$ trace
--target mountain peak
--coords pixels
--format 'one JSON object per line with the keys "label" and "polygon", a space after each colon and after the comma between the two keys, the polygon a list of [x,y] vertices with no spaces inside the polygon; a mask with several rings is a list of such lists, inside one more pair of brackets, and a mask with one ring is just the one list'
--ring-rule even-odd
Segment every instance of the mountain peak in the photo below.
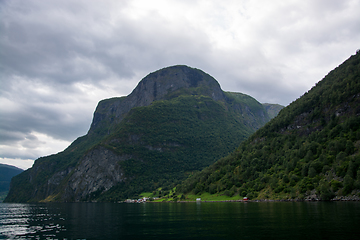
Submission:
{"label": "mountain peak", "polygon": [[[223,99],[224,95],[218,82],[214,78],[200,70],[183,65],[177,65],[175,66],[167,67],[151,73],[141,80],[135,89],[128,97],[131,98],[136,98],[136,102],[141,106],[149,105],[153,100],[160,100],[170,95],[174,92],[181,89],[200,88],[203,95],[208,95],[217,101]],[[198,92],[191,91],[193,94]]]}
{"label": "mountain peak", "polygon": [[183,65],[176,65],[161,69],[149,74],[141,80],[131,94],[124,98],[117,98],[112,101],[104,101],[100,102],[95,112],[92,124],[89,133],[92,133],[103,119],[109,119],[108,116],[113,115],[117,121],[113,123],[119,123],[130,110],[135,107],[141,107],[150,105],[154,101],[173,98],[182,94],[199,95],[203,95],[211,97],[214,101],[220,101],[225,99],[225,95],[221,89],[219,83],[212,77],[201,70]]}
{"label": "mountain peak", "polygon": [[132,93],[127,96],[113,98],[100,101],[95,111],[93,121],[88,134],[75,140],[67,149],[60,153],[38,159],[32,168],[12,180],[12,187],[6,201],[93,201],[118,201],[134,196],[142,191],[152,192],[160,187],[164,190],[173,188],[175,184],[186,177],[188,173],[202,169],[235,148],[242,141],[270,119],[264,107],[252,97],[239,93],[223,92],[219,84],[214,78],[200,70],[180,65],[165,68],[151,73],[142,79]]}

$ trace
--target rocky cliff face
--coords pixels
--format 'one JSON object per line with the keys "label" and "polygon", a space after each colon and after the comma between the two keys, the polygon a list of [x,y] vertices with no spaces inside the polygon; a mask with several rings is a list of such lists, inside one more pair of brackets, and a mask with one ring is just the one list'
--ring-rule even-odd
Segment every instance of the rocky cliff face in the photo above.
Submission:
{"label": "rocky cliff face", "polygon": [[[148,106],[154,101],[164,99],[171,94],[181,89],[193,89],[196,93],[196,88],[201,87],[204,94],[211,96],[214,101],[225,101],[225,96],[218,83],[214,78],[198,69],[195,69],[180,65],[162,69],[148,75],[141,81],[139,83],[132,93],[125,98],[116,98],[110,102],[108,101],[100,102],[94,114],[93,122],[89,131],[90,134],[96,131],[97,127],[103,124],[102,121],[112,119],[111,124],[119,123],[132,108],[137,107]],[[109,122],[104,123],[109,125]]]}
{"label": "rocky cliff face", "polygon": [[128,96],[108,99],[100,101],[95,111],[93,121],[87,135],[79,138],[61,153],[38,159],[32,168],[13,179],[7,201],[12,202],[45,201],[112,201],[134,196],[142,191],[152,191],[159,187],[172,188],[175,183],[186,177],[189,172],[202,169],[234,149],[243,140],[270,119],[264,107],[254,99],[244,94],[224,93],[215,79],[200,70],[184,66],[174,66],[151,73],[139,82],[136,88]]}
{"label": "rocky cliff face", "polygon": [[73,170],[65,188],[65,194],[61,197],[65,201],[74,201],[87,200],[91,198],[91,194],[100,193],[107,190],[126,179],[122,170],[119,164],[119,162],[127,160],[131,158],[131,155],[118,155],[107,149],[102,147],[99,147],[91,151],[83,157],[77,167]]}

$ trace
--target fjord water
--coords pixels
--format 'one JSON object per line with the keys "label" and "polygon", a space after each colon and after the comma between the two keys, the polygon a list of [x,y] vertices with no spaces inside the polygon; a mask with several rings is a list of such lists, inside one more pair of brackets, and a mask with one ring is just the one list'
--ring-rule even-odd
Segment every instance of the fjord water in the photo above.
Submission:
{"label": "fjord water", "polygon": [[88,203],[17,204],[0,203],[0,238],[5,239],[145,239],[338,239],[357,239],[360,235],[360,202],[251,202],[247,203],[235,202],[201,202],[199,203],[146,203],[142,204]]}

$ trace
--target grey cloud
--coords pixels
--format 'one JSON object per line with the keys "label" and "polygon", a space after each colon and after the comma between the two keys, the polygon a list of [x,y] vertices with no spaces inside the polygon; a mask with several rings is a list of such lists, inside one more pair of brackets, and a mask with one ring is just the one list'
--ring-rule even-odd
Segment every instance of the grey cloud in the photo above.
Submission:
{"label": "grey cloud", "polygon": [[[0,135],[0,144],[10,145],[15,143],[19,141],[24,139],[24,134],[20,131],[14,131],[12,127],[11,129],[11,126],[7,126],[7,130],[4,126],[1,126]],[[2,118],[1,120],[3,120]]]}
{"label": "grey cloud", "polygon": [[25,160],[30,159],[36,159],[40,156],[29,151],[13,151],[16,149],[10,149],[12,150],[8,150],[2,151],[1,156],[2,154],[1,158],[17,159],[21,159]]}
{"label": "grey cloud", "polygon": [[[35,138],[34,132],[42,133],[57,139],[71,141],[87,132],[99,95],[85,92],[78,87],[84,84],[97,91],[110,91],[109,97],[129,94],[141,79],[151,72],[171,65],[184,64],[201,69],[215,77],[225,91],[236,91],[251,95],[261,102],[279,103],[286,105],[297,98],[356,50],[360,37],[360,17],[353,12],[360,6],[356,1],[312,1],[292,2],[284,4],[271,3],[278,7],[269,12],[261,12],[260,21],[252,21],[252,16],[248,16],[249,25],[241,29],[243,22],[239,25],[240,30],[234,36],[234,42],[239,39],[239,44],[227,47],[220,47],[215,45],[206,29],[193,24],[191,18],[168,19],[156,9],[137,18],[129,16],[127,12],[132,1],[48,1],[36,0],[20,1],[0,1],[0,13],[2,17],[0,24],[0,101],[13,103],[15,107],[0,106],[0,110],[7,114],[0,114],[0,138],[4,146],[14,146],[24,144],[25,148],[33,149],[37,145],[42,146],[41,140]],[[226,29],[233,18],[225,15],[227,9],[225,4],[221,11],[205,14],[215,16],[208,21]],[[201,18],[201,1],[180,1],[183,6],[199,7],[199,15]],[[37,154],[18,151],[22,158],[28,158]],[[16,157],[16,153],[8,151],[0,154]],[[241,37],[246,40],[243,46]],[[245,6],[242,11],[247,15]],[[293,85],[300,82],[300,87]]]}
{"label": "grey cloud", "polygon": [[[7,134],[1,136],[1,140],[12,139],[16,141],[20,139],[13,137],[15,136],[19,137],[18,133],[29,134],[34,131],[44,133],[59,139],[63,139],[71,141],[78,137],[80,133],[84,134],[89,126],[90,122],[91,114],[89,114],[74,103],[72,105],[72,97],[67,96],[66,92],[56,91],[56,88],[50,89],[53,90],[45,95],[42,95],[34,91],[27,84],[31,85],[31,82],[24,81],[15,86],[16,91],[13,90],[12,95],[8,97],[9,101],[16,102],[15,110],[13,110],[11,105],[7,110],[4,105],[2,108],[4,112],[0,116],[0,128],[8,132]],[[15,131],[15,135],[8,135],[10,131]],[[77,94],[74,90],[71,94]],[[90,115],[86,118],[83,116]]]}
{"label": "grey cloud", "polygon": [[35,136],[31,134],[27,134],[29,135],[26,135],[24,140],[21,145],[23,147],[29,149],[33,149],[40,148],[38,147],[47,142],[41,141]]}
{"label": "grey cloud", "polygon": [[[45,21],[39,21],[40,16],[34,14],[35,19],[17,19],[15,14],[6,16],[13,22],[1,24],[1,32],[5,33],[1,40],[4,47],[1,56],[6,60],[1,67],[5,70],[10,71],[9,74],[20,74],[46,81],[54,81],[58,84],[69,84],[79,81],[89,81],[96,84],[113,73],[122,78],[129,78],[134,76],[134,72],[150,63],[158,62],[160,68],[167,64],[168,59],[181,57],[187,60],[201,48],[211,47],[203,41],[204,37],[194,31],[187,33],[189,29],[183,29],[182,33],[177,32],[179,26],[163,26],[166,21],[159,16],[151,16],[150,20],[144,20],[130,21],[124,18],[120,20],[120,24],[103,36],[100,32],[90,32],[85,29],[74,29],[70,26],[62,26],[60,30],[55,26],[51,25]],[[23,35],[20,41],[11,41],[6,35]],[[88,24],[99,24],[95,21]],[[183,56],[189,54],[188,58]],[[56,20],[52,18],[48,21]]]}

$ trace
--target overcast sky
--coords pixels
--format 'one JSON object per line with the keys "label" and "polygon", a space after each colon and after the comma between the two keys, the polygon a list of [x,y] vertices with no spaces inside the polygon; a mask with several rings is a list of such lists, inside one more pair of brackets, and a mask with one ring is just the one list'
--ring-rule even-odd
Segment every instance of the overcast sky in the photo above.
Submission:
{"label": "overcast sky", "polygon": [[99,100],[116,96],[124,96],[130,94],[140,80],[149,73],[168,66],[182,64],[203,70],[216,78],[224,91],[242,92],[255,98],[260,102],[276,103],[287,105],[298,98],[318,82],[331,70],[355,53],[360,46],[360,0],[163,0],[116,0],[112,1],[84,0],[0,0],[0,162],[17,166],[25,169],[31,167],[36,158],[61,151],[78,137],[86,134],[91,124],[93,113]]}

